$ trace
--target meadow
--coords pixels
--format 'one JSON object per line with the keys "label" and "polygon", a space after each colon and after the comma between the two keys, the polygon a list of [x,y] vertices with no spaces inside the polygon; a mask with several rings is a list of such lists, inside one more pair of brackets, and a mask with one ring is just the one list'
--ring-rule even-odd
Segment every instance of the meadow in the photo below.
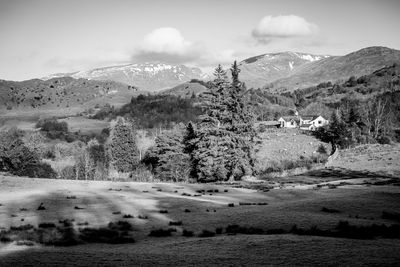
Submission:
{"label": "meadow", "polygon": [[[255,265],[275,265],[279,264],[294,265],[395,265],[400,259],[398,252],[400,248],[397,236],[326,237],[320,231],[336,231],[339,222],[346,222],[355,227],[370,227],[383,224],[387,227],[399,224],[397,213],[400,208],[400,190],[398,178],[377,174],[369,175],[358,172],[358,176],[335,176],[333,169],[326,169],[324,174],[312,174],[265,181],[209,184],[148,183],[98,181],[72,181],[0,176],[0,224],[3,234],[12,226],[18,229],[31,224],[33,228],[60,227],[68,221],[71,227],[80,233],[84,241],[74,246],[51,246],[35,242],[24,242],[17,229],[9,241],[0,244],[0,258],[3,266],[37,262],[59,266],[79,266],[90,258],[93,264],[103,266],[117,264],[122,266],[151,264],[164,265],[178,264],[183,265],[201,264],[206,265],[236,264]],[[88,239],[87,233],[101,233],[120,224],[128,225],[129,239],[124,239],[124,244],[110,244],[113,240]],[[297,229],[309,229],[307,235],[293,230],[295,224]],[[50,238],[59,238],[54,234]]]}

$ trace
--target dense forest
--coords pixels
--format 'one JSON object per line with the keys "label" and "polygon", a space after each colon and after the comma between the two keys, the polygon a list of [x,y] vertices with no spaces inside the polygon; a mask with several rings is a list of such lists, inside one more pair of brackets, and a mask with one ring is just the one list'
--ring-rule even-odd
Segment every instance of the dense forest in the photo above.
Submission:
{"label": "dense forest", "polygon": [[170,129],[178,123],[187,123],[190,121],[196,121],[202,112],[201,108],[196,103],[196,99],[190,98],[182,98],[178,96],[168,95],[144,95],[142,94],[136,97],[132,97],[130,102],[117,110],[109,106],[105,106],[91,118],[98,119],[114,119],[119,116],[131,118],[135,120],[137,127],[148,129],[160,127]]}

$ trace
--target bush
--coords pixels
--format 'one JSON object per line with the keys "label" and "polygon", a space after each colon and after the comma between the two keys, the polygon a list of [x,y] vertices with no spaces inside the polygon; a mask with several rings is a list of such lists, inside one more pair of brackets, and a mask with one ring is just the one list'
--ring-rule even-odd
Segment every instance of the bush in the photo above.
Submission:
{"label": "bush", "polygon": [[40,158],[38,154],[33,151],[29,150],[25,145],[21,139],[22,135],[20,131],[13,129],[7,132],[0,132],[0,170],[7,171],[11,172],[13,174],[23,176],[34,177],[53,178],[56,176],[54,171],[51,169],[50,165],[40,162]]}
{"label": "bush", "polygon": [[322,144],[321,143],[318,147],[317,152],[321,154],[327,154],[327,151],[324,145]]}
{"label": "bush", "polygon": [[392,142],[391,138],[388,136],[382,136],[377,139],[377,140],[379,144],[391,144]]}
{"label": "bush", "polygon": [[399,221],[400,223],[400,213],[394,212],[383,211],[382,214],[381,218],[384,219]]}
{"label": "bush", "polygon": [[127,233],[129,232],[121,231],[116,228],[85,228],[80,230],[80,234],[79,236],[82,241],[89,243],[108,243],[113,244],[132,243],[136,241]]}
{"label": "bush", "polygon": [[189,231],[185,229],[184,229],[182,233],[183,236],[188,237],[193,237],[194,234],[193,231]]}
{"label": "bush", "polygon": [[57,226],[53,223],[41,223],[37,226],[40,228],[54,228]]}
{"label": "bush", "polygon": [[67,179],[69,180],[76,179],[75,167],[73,166],[68,166],[64,167],[61,171],[60,175],[61,179]]}
{"label": "bush", "polygon": [[40,128],[42,131],[49,132],[62,132],[67,133],[68,131],[68,124],[65,122],[58,122],[57,119],[53,118],[52,119],[48,119],[40,120],[36,123],[36,128]]}
{"label": "bush", "polygon": [[335,209],[325,208],[327,207],[322,207],[321,211],[323,212],[330,213],[340,213],[340,211]]}
{"label": "bush", "polygon": [[262,229],[258,228],[241,226],[237,225],[228,225],[230,226],[226,227],[226,233],[231,234],[245,234],[249,235],[258,234],[263,234],[264,232]]}
{"label": "bush", "polygon": [[156,237],[164,237],[171,236],[171,235],[174,230],[174,229],[171,228],[167,229],[163,229],[159,228],[161,229],[156,229],[151,231],[149,235],[149,236]]}
{"label": "bush", "polygon": [[202,230],[202,232],[197,236],[200,237],[213,237],[215,236],[215,232],[214,232],[207,230]]}
{"label": "bush", "polygon": [[36,177],[41,178],[55,178],[58,176],[48,163],[34,163],[36,164],[31,164],[24,166],[24,168],[13,172],[13,174],[20,176]]}
{"label": "bush", "polygon": [[169,224],[171,226],[181,226],[182,225],[182,221],[170,221]]}

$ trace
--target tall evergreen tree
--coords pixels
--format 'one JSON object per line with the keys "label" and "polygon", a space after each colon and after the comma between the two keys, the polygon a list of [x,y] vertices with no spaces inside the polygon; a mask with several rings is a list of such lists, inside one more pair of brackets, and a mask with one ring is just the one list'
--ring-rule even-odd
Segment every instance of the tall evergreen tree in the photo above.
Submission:
{"label": "tall evergreen tree", "polygon": [[129,172],[133,170],[138,165],[139,161],[139,151],[136,144],[136,133],[134,123],[125,119],[119,116],[112,124],[109,138],[106,145],[107,157],[110,168],[117,170],[119,172]]}
{"label": "tall evergreen tree", "polygon": [[151,165],[154,172],[159,179],[168,181],[181,182],[188,182],[191,168],[190,165],[190,155],[186,151],[185,143],[186,144],[184,135],[185,129],[179,125],[174,130],[166,132],[158,136],[155,141],[155,146],[154,146],[148,150],[143,161],[146,165]]}
{"label": "tall evergreen tree", "polygon": [[203,182],[219,180],[237,179],[244,175],[252,174],[254,165],[252,147],[255,134],[253,127],[254,117],[246,105],[244,96],[245,88],[239,80],[238,75],[240,71],[235,61],[231,68],[232,78],[231,85],[226,79],[226,72],[219,66],[215,69],[214,76],[213,87],[205,102],[206,113],[200,117],[200,121],[198,124],[192,144],[192,162],[193,170],[192,172],[199,181]]}

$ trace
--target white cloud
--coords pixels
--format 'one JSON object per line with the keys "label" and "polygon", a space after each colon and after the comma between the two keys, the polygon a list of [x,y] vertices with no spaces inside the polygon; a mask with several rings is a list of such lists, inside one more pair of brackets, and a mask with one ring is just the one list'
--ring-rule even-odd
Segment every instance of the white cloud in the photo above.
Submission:
{"label": "white cloud", "polygon": [[263,17],[259,23],[252,32],[252,36],[256,38],[259,42],[269,42],[273,38],[281,38],[296,37],[309,36],[315,33],[317,29],[317,26],[307,21],[303,18],[295,15],[280,15],[278,16],[267,16]]}
{"label": "white cloud", "polygon": [[203,47],[198,43],[191,42],[185,39],[177,29],[169,27],[154,29],[153,31],[145,36],[141,45],[132,56],[133,61],[164,61],[172,63],[185,63],[190,62],[200,57]]}

